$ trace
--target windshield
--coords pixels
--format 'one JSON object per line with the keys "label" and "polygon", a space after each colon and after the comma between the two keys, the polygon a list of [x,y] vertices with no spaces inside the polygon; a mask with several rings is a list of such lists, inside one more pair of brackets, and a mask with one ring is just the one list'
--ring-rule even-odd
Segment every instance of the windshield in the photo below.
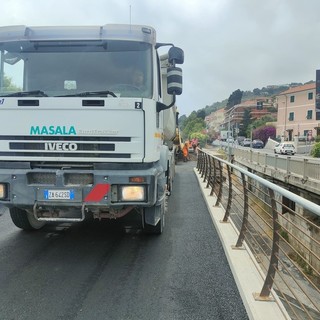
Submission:
{"label": "windshield", "polygon": [[26,93],[41,92],[47,96],[74,96],[78,94],[92,92],[97,96],[105,91],[109,91],[120,97],[152,97],[152,62],[151,45],[146,43],[123,41],[56,41],[36,42],[22,41],[4,43],[0,44],[1,55],[0,86],[0,95],[4,96],[22,92]]}

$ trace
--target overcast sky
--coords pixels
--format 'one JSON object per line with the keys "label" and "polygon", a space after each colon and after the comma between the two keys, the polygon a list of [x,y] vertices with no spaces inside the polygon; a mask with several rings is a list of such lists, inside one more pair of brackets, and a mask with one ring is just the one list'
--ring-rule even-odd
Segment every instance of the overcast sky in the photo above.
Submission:
{"label": "overcast sky", "polygon": [[157,31],[157,42],[171,42],[185,51],[185,62],[183,66],[183,94],[176,100],[181,114],[189,115],[193,110],[203,109],[206,105],[227,99],[234,90],[250,90],[268,85],[315,80],[316,69],[320,69],[320,0],[314,0],[259,0],[113,0],[1,0],[1,26],[23,24],[32,26],[45,25],[100,25],[110,23],[126,23],[152,25]]}

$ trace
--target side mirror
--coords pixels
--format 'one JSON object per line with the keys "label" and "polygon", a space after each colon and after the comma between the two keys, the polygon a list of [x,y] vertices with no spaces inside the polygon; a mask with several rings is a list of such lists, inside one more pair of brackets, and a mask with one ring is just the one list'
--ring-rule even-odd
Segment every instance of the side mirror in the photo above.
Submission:
{"label": "side mirror", "polygon": [[183,64],[184,62],[184,52],[181,48],[172,46],[174,47],[171,47],[168,52],[168,59],[169,63],[174,65],[177,64]]}
{"label": "side mirror", "polygon": [[182,69],[177,67],[169,67],[167,70],[167,93],[171,95],[181,95],[182,91]]}

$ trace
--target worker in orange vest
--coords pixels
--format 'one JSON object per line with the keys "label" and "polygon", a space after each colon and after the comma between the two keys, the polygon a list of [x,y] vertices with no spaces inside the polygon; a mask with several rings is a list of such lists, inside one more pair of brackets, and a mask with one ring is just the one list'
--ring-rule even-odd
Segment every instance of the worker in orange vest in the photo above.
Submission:
{"label": "worker in orange vest", "polygon": [[189,143],[186,141],[184,144],[182,151],[183,153],[183,160],[185,163],[188,159],[189,161]]}

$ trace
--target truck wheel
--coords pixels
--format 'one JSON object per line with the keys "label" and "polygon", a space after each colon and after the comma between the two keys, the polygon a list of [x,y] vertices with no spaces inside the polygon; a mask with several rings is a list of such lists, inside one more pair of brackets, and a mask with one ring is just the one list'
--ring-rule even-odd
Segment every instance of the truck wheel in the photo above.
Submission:
{"label": "truck wheel", "polygon": [[41,228],[45,225],[46,221],[40,221],[36,220],[32,213],[30,213],[25,210],[18,208],[13,207],[15,208],[10,208],[10,215],[13,222],[17,227],[28,231],[37,230]]}
{"label": "truck wheel", "polygon": [[[162,234],[165,222],[165,213],[164,215],[165,207],[165,203],[162,204],[158,206],[154,206],[149,208],[145,208],[144,210],[143,217],[144,221],[143,222],[143,231],[148,234],[153,234],[158,235]],[[155,216],[155,212],[156,210],[160,210],[160,219],[158,223],[154,226],[154,225],[147,224],[145,215],[148,214],[154,214]]]}

